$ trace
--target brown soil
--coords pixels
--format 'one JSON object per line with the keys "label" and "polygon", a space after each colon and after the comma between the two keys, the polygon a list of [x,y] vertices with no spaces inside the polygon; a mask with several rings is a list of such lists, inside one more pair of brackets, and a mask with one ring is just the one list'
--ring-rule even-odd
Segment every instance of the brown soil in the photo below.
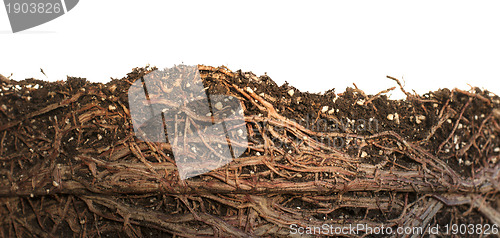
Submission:
{"label": "brown soil", "polygon": [[[407,100],[388,100],[385,94],[389,89],[379,95],[367,95],[359,88],[348,88],[341,94],[332,89],[322,94],[302,92],[287,84],[279,86],[267,76],[258,77],[252,73],[199,65],[199,69],[209,94],[231,95],[243,101],[250,146],[242,156],[223,168],[180,182],[169,144],[143,142],[135,138],[129,113],[127,93],[131,84],[153,69],[136,68],[123,79],[114,79],[107,84],[91,83],[79,77],[53,83],[32,79],[18,81],[0,80],[0,237],[49,236],[109,237],[208,236],[238,237],[243,236],[291,236],[291,223],[305,228],[326,224],[336,227],[361,224],[394,228],[462,224],[500,225],[500,163],[500,98],[492,93],[475,88],[468,91],[444,89],[422,95],[407,93]],[[366,230],[337,236],[357,237],[365,234]],[[476,233],[456,236],[480,237]]]}

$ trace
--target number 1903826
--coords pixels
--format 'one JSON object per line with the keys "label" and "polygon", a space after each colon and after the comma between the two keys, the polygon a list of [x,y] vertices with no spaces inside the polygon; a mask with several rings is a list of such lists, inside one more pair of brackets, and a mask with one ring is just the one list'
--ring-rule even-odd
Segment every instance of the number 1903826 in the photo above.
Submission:
{"label": "number 1903826", "polygon": [[60,3],[12,3],[14,4],[9,3],[7,5],[6,3],[7,13],[24,14],[57,14],[61,12],[62,11],[62,7]]}
{"label": "number 1903826", "polygon": [[447,234],[451,234],[456,235],[458,234],[463,235],[467,234],[474,235],[472,234],[493,235],[498,235],[499,233],[499,228],[497,224],[489,225],[491,224],[450,224],[452,225],[446,224],[444,227],[444,233]]}

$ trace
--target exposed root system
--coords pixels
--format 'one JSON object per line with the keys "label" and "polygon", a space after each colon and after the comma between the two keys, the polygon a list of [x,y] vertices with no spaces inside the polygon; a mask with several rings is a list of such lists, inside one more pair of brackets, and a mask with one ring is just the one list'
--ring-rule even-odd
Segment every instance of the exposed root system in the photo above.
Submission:
{"label": "exposed root system", "polygon": [[[127,90],[133,82],[152,70],[137,68],[125,78],[105,84],[95,84],[79,78],[70,78],[65,82],[50,83],[32,79],[17,82],[6,79],[0,82],[0,237],[69,237],[142,237],[175,236],[186,237],[213,236],[232,237],[291,236],[298,227],[306,229],[326,225],[332,229],[363,225],[373,227],[429,227],[464,224],[500,225],[500,98],[486,91],[446,89],[422,95],[408,93],[397,78],[390,77],[407,96],[406,100],[388,100],[385,94],[397,88],[391,88],[374,95],[367,95],[357,86],[337,95],[332,89],[323,94],[304,93],[286,84],[279,87],[267,76],[258,77],[251,73],[199,65],[199,69],[208,93],[230,95],[243,101],[249,146],[243,155],[224,167],[186,180],[180,180],[170,144],[140,141],[134,136],[127,98]],[[354,234],[333,234],[334,236],[361,237],[370,232],[361,228]],[[193,117],[193,124],[207,119]],[[393,237],[413,237],[399,234]]]}

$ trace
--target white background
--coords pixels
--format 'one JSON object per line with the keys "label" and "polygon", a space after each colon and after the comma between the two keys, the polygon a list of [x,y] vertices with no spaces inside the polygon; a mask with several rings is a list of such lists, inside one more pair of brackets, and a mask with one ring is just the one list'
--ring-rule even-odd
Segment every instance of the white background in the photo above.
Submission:
{"label": "white background", "polygon": [[[63,80],[67,75],[84,77],[93,82],[107,82],[111,78],[122,78],[133,68],[149,64],[160,68],[182,63],[191,65],[202,64],[214,66],[225,65],[234,70],[252,71],[259,75],[265,72],[280,85],[286,81],[303,91],[319,92],[335,87],[339,93],[354,83],[367,92],[372,94],[396,85],[386,75],[404,79],[406,89],[423,93],[443,87],[469,89],[468,84],[485,88],[500,95],[500,5],[493,1],[421,1],[415,2],[385,1],[185,1],[143,0],[139,1],[97,0],[82,0],[73,10],[49,23],[15,34],[11,30],[5,8],[0,7],[0,73],[18,80],[30,77],[48,79],[39,72],[42,67],[50,80]],[[396,92],[392,98],[401,97]]]}

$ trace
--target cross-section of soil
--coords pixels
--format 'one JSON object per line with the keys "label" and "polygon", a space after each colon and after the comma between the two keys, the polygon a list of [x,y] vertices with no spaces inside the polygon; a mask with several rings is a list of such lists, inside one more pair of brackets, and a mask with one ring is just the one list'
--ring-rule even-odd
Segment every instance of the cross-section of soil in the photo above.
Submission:
{"label": "cross-section of soil", "polygon": [[[128,100],[128,90],[132,84],[154,69],[136,68],[123,79],[115,79],[106,84],[92,83],[80,78],[51,83],[33,79],[18,82],[3,77],[0,81],[0,237],[167,237],[171,236],[190,237],[208,236],[239,237],[337,236],[344,237],[415,237],[436,232],[435,237],[497,237],[500,223],[500,98],[492,93],[475,88],[469,90],[445,89],[421,95],[412,94],[402,87],[398,79],[388,76],[395,86],[376,95],[365,95],[362,84],[338,94],[333,89],[321,94],[304,93],[288,84],[279,86],[267,76],[257,76],[252,73],[198,65],[206,94],[231,96],[242,101],[245,123],[241,126],[248,134],[248,148],[243,154],[224,167],[186,180],[180,180],[170,143],[140,141],[135,135]],[[402,90],[408,97],[404,100],[389,100],[385,94],[392,90]],[[189,118],[192,128],[203,122],[205,117]]]}

